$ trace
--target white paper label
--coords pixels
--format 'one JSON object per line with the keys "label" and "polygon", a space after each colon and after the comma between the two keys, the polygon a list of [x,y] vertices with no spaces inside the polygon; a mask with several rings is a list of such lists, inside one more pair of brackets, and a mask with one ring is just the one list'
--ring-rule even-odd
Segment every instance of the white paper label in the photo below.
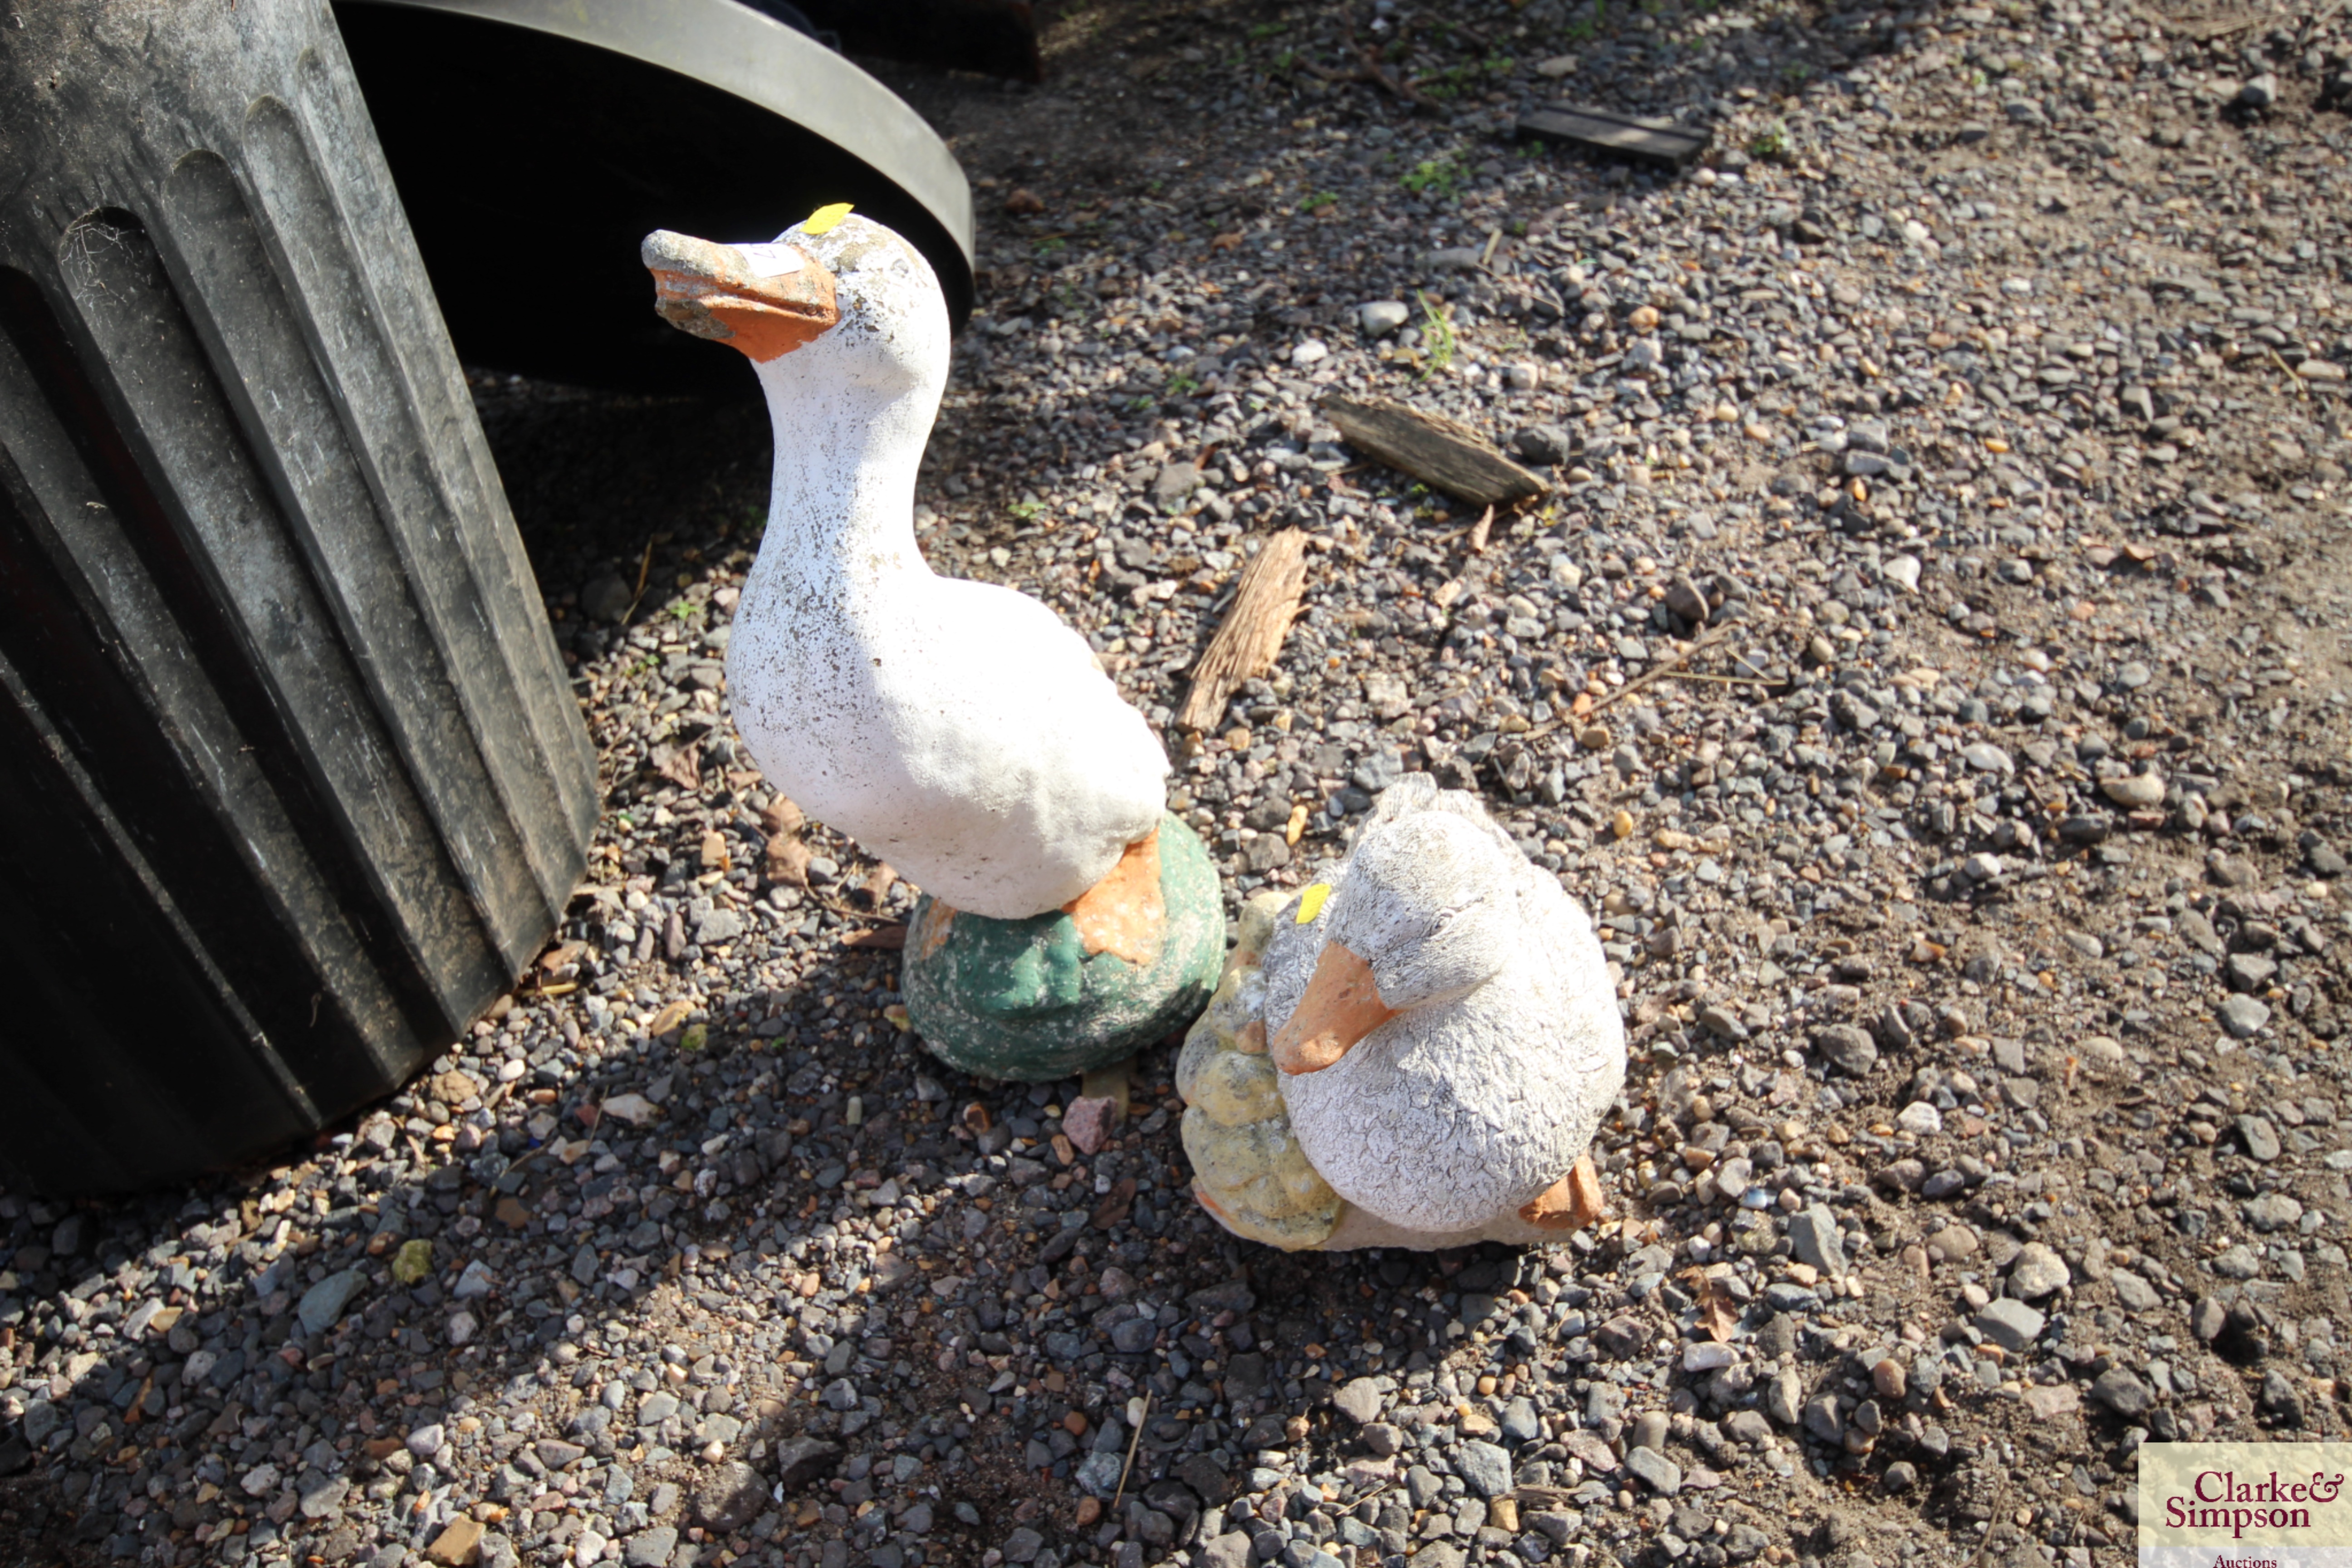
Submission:
{"label": "white paper label", "polygon": [[753,278],[765,278],[793,272],[803,266],[803,258],[794,248],[787,245],[770,243],[740,246],[737,248],[745,258],[747,269]]}

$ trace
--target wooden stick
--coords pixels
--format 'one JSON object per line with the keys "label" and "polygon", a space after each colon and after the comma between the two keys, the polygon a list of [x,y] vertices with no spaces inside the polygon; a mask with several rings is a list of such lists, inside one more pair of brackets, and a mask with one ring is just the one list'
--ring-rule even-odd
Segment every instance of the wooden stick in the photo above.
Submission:
{"label": "wooden stick", "polygon": [[[1360,45],[1351,18],[1342,17],[1343,47],[1357,56],[1357,64],[1344,70],[1334,70],[1303,59],[1299,63],[1309,74],[1331,83],[1360,82],[1379,87],[1423,110],[1435,110],[1438,106],[1417,89],[1417,85],[1401,75],[1392,77],[1381,67],[1377,49]],[[1408,39],[1417,21],[1408,21],[1403,37]]]}
{"label": "wooden stick", "polygon": [[[1573,721],[1584,722],[1620,700],[1647,687],[1685,664],[1700,651],[1729,633],[1730,626],[1718,627],[1696,639],[1672,661],[1655,668],[1594,702],[1583,719]],[[1523,740],[1531,742],[1555,732],[1571,721],[1564,719],[1554,719],[1526,732]]]}
{"label": "wooden stick", "polygon": [[[1694,657],[1726,639],[1738,630],[1760,632],[1775,623],[1741,621],[1721,624],[1702,634],[1669,662],[1658,666],[1630,681],[1617,690],[1595,701],[1583,719],[1575,722],[1583,722],[1626,698],[1670,676],[1679,675]],[[1530,742],[1557,731],[1571,721],[1555,719],[1528,731],[1521,739]],[[1706,676],[1702,678],[1727,683],[1744,683],[1743,677]]]}
{"label": "wooden stick", "polygon": [[1645,672],[1595,703],[1591,711],[1595,714],[1678,671],[1700,652],[1725,639],[1736,626],[1748,626],[1748,623],[1731,623],[1715,628],[1696,638],[1674,658]]}
{"label": "wooden stick", "polygon": [[649,539],[646,543],[630,605],[621,618],[621,625],[625,626],[633,617],[644,596],[649,581],[650,567],[655,547],[654,542]]}
{"label": "wooden stick", "polygon": [[1149,1419],[1154,1391],[1148,1387],[1144,1395],[1144,1409],[1131,1436],[1121,1475],[1110,1509],[1115,1510],[1123,1495],[1124,1488],[1129,1478],[1135,1455],[1139,1440],[1143,1422]]}
{"label": "wooden stick", "polygon": [[1304,585],[1306,534],[1295,526],[1270,537],[1243,568],[1232,605],[1206,648],[1193,665],[1192,689],[1177,722],[1182,727],[1199,731],[1216,724],[1236,689],[1270,669],[1297,613]]}
{"label": "wooden stick", "polygon": [[2299,398],[2307,398],[2310,395],[2302,379],[2293,368],[2289,367],[2274,349],[2265,346],[2265,352],[2271,361],[2284,376],[2289,385]]}

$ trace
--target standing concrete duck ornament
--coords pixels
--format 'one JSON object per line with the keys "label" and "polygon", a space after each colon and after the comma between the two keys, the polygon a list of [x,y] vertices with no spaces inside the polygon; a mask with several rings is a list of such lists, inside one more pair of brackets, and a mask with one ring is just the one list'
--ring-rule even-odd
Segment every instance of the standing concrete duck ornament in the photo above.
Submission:
{"label": "standing concrete duck ornament", "polygon": [[1002,586],[935,575],[918,551],[911,517],[918,468],[950,362],[949,313],[930,265],[900,236],[843,207],[824,208],[765,245],[725,246],[661,230],[643,243],[661,316],[686,331],[728,343],[752,359],[772,417],[775,459],[768,528],[740,597],[726,661],[730,701],[740,732],[762,773],[812,815],[852,837],[924,890],[906,939],[902,985],[915,1029],[950,1064],[991,1077],[1046,1080],[1105,1065],[1182,1026],[1207,1000],[1224,947],[1223,904],[1205,847],[1165,806],[1166,753],[1141,715],[1121,698],[1083,639],[1040,602]]}
{"label": "standing concrete duck ornament", "polygon": [[1383,794],[1338,870],[1297,894],[1253,906],[1222,986],[1180,1056],[1178,1086],[1188,1105],[1181,1130],[1202,1205],[1234,1233],[1286,1248],[1432,1247],[1555,1238],[1600,1216],[1601,1195],[1587,1147],[1624,1079],[1625,1047],[1615,988],[1591,922],[1550,874],[1531,864],[1467,792],[1441,792],[1426,774],[1411,774]]}

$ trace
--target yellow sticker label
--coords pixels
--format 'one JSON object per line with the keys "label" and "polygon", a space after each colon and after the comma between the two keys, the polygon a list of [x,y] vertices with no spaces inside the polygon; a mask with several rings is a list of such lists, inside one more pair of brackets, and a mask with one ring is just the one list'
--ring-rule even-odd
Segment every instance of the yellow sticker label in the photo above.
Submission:
{"label": "yellow sticker label", "polygon": [[838,203],[820,207],[801,226],[803,232],[812,235],[820,235],[829,232],[853,211],[853,204]]}
{"label": "yellow sticker label", "polygon": [[1332,890],[1330,885],[1319,882],[1309,886],[1303,890],[1296,921],[1300,925],[1310,923],[1317,918]]}

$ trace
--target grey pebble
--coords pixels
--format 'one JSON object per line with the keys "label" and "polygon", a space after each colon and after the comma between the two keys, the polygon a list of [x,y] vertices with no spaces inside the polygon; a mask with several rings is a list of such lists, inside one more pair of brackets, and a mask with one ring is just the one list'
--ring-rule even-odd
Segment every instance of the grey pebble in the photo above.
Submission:
{"label": "grey pebble", "polygon": [[1978,1312],[1974,1321],[1979,1331],[2008,1351],[2016,1352],[2023,1349],[2040,1336],[2046,1322],[2044,1315],[2019,1300],[2005,1298],[1995,1301]]}
{"label": "grey pebble", "polygon": [[2135,1419],[2146,1414],[2153,1404],[2153,1395],[2147,1384],[2127,1369],[2116,1366],[2101,1373],[2092,1384],[2090,1393],[2093,1399],[2127,1419]]}
{"label": "grey pebble", "polygon": [[2225,999],[2219,1007],[2218,1014],[2224,1031],[2233,1039],[2250,1039],[2261,1033],[2270,1021],[2271,1010],[2265,1003],[2251,995],[2236,993]]}
{"label": "grey pebble", "polygon": [[2249,1158],[2265,1163],[2277,1160],[2284,1151],[2276,1128],[2268,1118],[2258,1115],[2243,1115],[2235,1119],[2234,1126],[2242,1146]]}
{"label": "grey pebble", "polygon": [[366,1271],[355,1268],[336,1271],[306,1290],[297,1307],[297,1315],[303,1328],[311,1334],[323,1334],[340,1320],[351,1303],[367,1285]]}
{"label": "grey pebble", "polygon": [[667,1568],[677,1546],[678,1532],[674,1527],[657,1526],[639,1532],[628,1538],[624,1545],[623,1561],[627,1568]]}
{"label": "grey pebble", "polygon": [[2032,1241],[2021,1247],[2011,1266],[2010,1285],[2016,1297],[2027,1301],[2040,1300],[2071,1283],[2071,1272],[2065,1261],[2045,1244]]}
{"label": "grey pebble", "polygon": [[1857,1077],[1866,1074],[1875,1066],[1878,1058],[1878,1047],[1867,1031],[1851,1025],[1830,1025],[1814,1030],[1811,1037],[1813,1047],[1842,1073]]}
{"label": "grey pebble", "polygon": [[1842,1277],[1848,1272],[1849,1263],[1835,1216],[1826,1205],[1815,1204],[1791,1216],[1789,1228],[1790,1240],[1798,1258],[1831,1277]]}
{"label": "grey pebble", "polygon": [[1633,1447],[1626,1454],[1625,1466],[1627,1471],[1641,1480],[1653,1491],[1662,1496],[1671,1497],[1679,1494],[1685,1480],[1681,1468],[1663,1455],[1649,1447]]}
{"label": "grey pebble", "polygon": [[1511,1459],[1506,1450],[1493,1444],[1473,1440],[1460,1444],[1454,1457],[1455,1468],[1471,1489],[1480,1497],[1491,1498],[1507,1494],[1513,1488]]}

